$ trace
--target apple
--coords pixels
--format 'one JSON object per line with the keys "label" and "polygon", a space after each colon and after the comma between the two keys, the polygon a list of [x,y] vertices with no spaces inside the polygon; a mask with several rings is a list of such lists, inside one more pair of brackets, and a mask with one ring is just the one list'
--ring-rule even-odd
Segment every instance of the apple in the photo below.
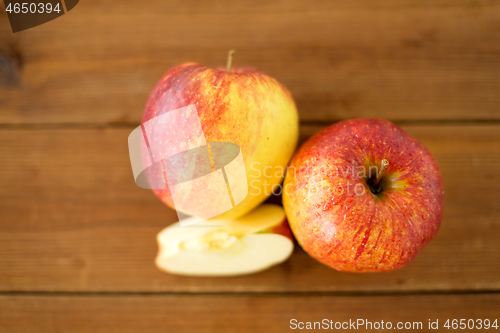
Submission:
{"label": "apple", "polygon": [[[194,63],[186,63],[168,70],[154,88],[146,105],[141,124],[143,125],[160,114],[192,105],[196,107],[203,132],[205,141],[211,145],[215,143],[233,143],[241,149],[247,181],[243,184],[248,186],[248,193],[244,199],[216,217],[220,219],[228,219],[240,217],[252,210],[265,200],[271,193],[270,189],[280,184],[283,180],[287,165],[295,149],[298,138],[298,116],[295,104],[289,91],[275,79],[255,69],[244,67],[231,68],[231,63],[224,69],[213,69]],[[179,194],[178,202],[190,202],[197,196],[202,201],[196,202],[196,206],[207,206],[206,211],[210,210],[209,206],[222,205],[208,194],[203,197],[212,187],[206,183],[201,186],[194,185]],[[163,142],[175,142],[180,145],[185,137],[183,129],[161,123],[162,128],[156,128],[156,140]],[[167,183],[166,189],[154,189],[155,194],[167,205],[188,215],[197,215],[195,211],[183,207],[176,207]]]}
{"label": "apple", "polygon": [[157,237],[159,251],[156,261],[157,268],[173,274],[196,276],[231,276],[258,272],[285,261],[292,254],[294,245],[291,239],[280,234],[265,232],[275,229],[286,228],[287,224],[284,211],[282,207],[270,204],[263,204],[245,216],[235,219],[218,220],[216,219],[203,221],[191,226],[181,227],[179,223],[174,223],[160,232]]}
{"label": "apple", "polygon": [[388,271],[400,268],[409,263],[435,236],[441,223],[443,207],[443,186],[439,167],[430,152],[420,143],[399,127],[387,121],[378,119],[356,119],[336,123],[319,132],[303,144],[293,157],[284,182],[283,202],[290,227],[298,242],[307,253],[324,264],[341,271],[360,272]]}

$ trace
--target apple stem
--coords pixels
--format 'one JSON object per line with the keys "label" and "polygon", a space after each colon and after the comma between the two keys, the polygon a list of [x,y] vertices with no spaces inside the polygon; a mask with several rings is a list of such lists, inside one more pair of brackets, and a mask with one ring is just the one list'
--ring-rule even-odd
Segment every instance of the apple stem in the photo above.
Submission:
{"label": "apple stem", "polygon": [[235,50],[231,50],[228,52],[227,67],[227,72],[231,72],[233,57],[233,56],[235,52]]}
{"label": "apple stem", "polygon": [[381,162],[381,168],[379,173],[378,171],[377,177],[373,183],[372,185],[376,190],[379,186],[379,183],[385,170],[389,164],[388,160],[387,159],[383,159]]}

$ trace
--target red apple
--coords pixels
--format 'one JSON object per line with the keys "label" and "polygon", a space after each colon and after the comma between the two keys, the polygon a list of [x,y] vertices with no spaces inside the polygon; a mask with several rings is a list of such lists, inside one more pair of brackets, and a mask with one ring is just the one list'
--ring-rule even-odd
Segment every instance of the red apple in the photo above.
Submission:
{"label": "red apple", "polygon": [[322,263],[338,270],[354,272],[388,271],[400,268],[409,263],[437,233],[442,219],[443,201],[443,187],[439,167],[430,152],[420,143],[399,127],[387,121],[376,119],[355,119],[335,124],[319,132],[302,145],[292,159],[284,184],[283,203],[290,226],[298,242],[308,254]]}

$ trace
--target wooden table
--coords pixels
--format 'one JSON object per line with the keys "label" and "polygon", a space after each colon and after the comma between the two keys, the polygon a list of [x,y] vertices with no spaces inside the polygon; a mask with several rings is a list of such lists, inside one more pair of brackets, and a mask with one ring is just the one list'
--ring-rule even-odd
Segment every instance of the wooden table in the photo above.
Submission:
{"label": "wooden table", "polygon": [[[82,0],[72,11],[49,23],[13,35],[2,7],[0,21],[0,332],[289,332],[291,318],[302,322],[329,319],[340,322],[359,319],[388,322],[422,322],[426,332],[429,321],[439,320],[440,330],[447,319],[500,319],[500,1],[486,0],[349,0],[210,1],[192,0],[106,1]],[[398,271],[375,274],[353,274],[337,272],[318,263],[298,248],[287,262],[262,273],[234,278],[196,278],[167,275],[154,267],[156,233],[177,219],[175,212],[161,204],[152,193],[134,185],[127,149],[127,135],[138,125],[148,94],[166,69],[189,60],[212,66],[224,65],[227,49],[236,48],[235,65],[251,65],[268,73],[287,85],[298,103],[302,141],[328,124],[347,118],[377,117],[395,121],[429,148],[441,167],[445,189],[444,221],[437,236],[410,265]]]}

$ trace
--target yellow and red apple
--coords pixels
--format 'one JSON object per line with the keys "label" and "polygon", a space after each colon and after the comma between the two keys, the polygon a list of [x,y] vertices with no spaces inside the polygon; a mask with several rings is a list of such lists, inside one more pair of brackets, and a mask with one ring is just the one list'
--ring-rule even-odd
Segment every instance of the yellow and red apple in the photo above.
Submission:
{"label": "yellow and red apple", "polygon": [[[152,92],[147,103],[142,120],[143,124],[163,113],[192,105],[196,107],[206,142],[227,142],[237,144],[241,150],[247,179],[243,180],[248,186],[248,195],[237,205],[216,218],[222,219],[237,218],[247,213],[263,202],[270,193],[270,188],[281,183],[288,163],[295,149],[298,137],[298,116],[294,102],[289,91],[275,79],[252,68],[214,69],[195,63],[186,63],[168,70],[158,83]],[[203,186],[193,186],[180,195],[186,200],[195,196],[204,200],[200,205],[218,205],[218,201],[206,194],[210,184]],[[156,140],[166,142],[181,142],[185,136],[182,128],[173,128],[167,125],[156,134]],[[191,211],[176,207],[167,183],[166,189],[153,189],[157,196],[167,205],[189,215],[196,215]]]}

